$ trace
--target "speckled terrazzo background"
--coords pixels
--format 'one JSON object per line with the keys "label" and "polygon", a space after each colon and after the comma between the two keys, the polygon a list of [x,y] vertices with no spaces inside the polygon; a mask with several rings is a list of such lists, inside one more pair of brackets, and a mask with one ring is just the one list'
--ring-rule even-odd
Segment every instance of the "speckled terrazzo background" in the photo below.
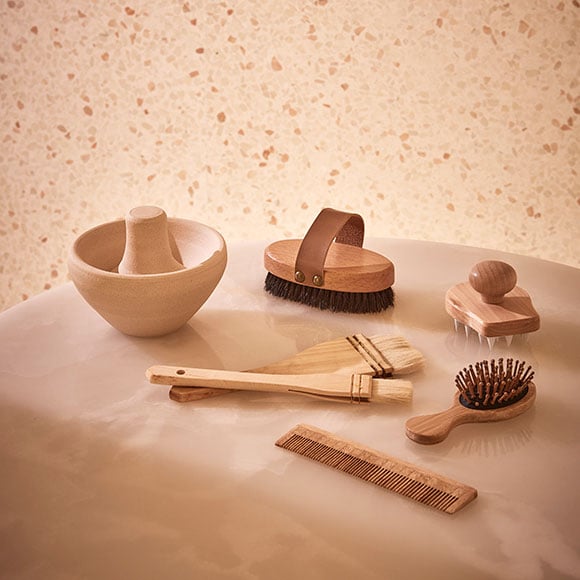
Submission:
{"label": "speckled terrazzo background", "polygon": [[322,206],[358,211],[366,219],[367,235],[442,241],[506,250],[580,266],[577,248],[580,235],[579,139],[580,5],[578,1],[523,0],[506,2],[460,0],[258,1],[138,2],[2,0],[0,11],[0,310],[67,280],[66,253],[75,236],[89,227],[119,217],[136,204],[162,205],[170,215],[195,219],[218,228],[227,240],[301,237]]}

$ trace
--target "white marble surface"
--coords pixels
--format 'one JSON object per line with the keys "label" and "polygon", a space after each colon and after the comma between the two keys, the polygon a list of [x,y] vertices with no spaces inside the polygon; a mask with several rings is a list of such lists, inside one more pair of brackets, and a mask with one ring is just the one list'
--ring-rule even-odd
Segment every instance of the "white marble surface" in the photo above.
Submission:
{"label": "white marble surface", "polygon": [[[14,579],[181,579],[386,578],[505,579],[580,578],[579,428],[580,402],[578,395],[580,319],[578,308],[580,270],[530,258],[465,247],[374,239],[365,244],[393,259],[397,272],[395,309],[379,315],[335,315],[282,301],[264,294],[260,242],[230,246],[230,263],[216,292],[184,329],[162,339],[127,338],[110,327],[84,303],[70,283],[45,293],[0,314],[0,466],[0,577]],[[442,305],[446,288],[464,279],[474,262],[490,258],[509,260],[519,273],[519,284],[528,290],[542,318],[542,328],[525,343],[517,343],[508,351],[535,366],[538,395],[535,408],[510,422],[458,426],[439,446],[421,446],[405,438],[404,423],[411,415],[442,410],[452,401],[454,375],[465,364],[488,356],[487,348],[456,335]],[[240,369],[268,363],[321,341],[354,333],[404,335],[427,356],[426,369],[414,377],[415,395],[412,406],[349,406],[283,395],[240,393],[183,405],[167,399],[167,388],[148,384],[143,373],[150,364],[161,363]],[[300,422],[309,423],[477,487],[480,497],[452,517],[275,447],[274,440]],[[506,345],[498,345],[496,354],[506,354]]]}

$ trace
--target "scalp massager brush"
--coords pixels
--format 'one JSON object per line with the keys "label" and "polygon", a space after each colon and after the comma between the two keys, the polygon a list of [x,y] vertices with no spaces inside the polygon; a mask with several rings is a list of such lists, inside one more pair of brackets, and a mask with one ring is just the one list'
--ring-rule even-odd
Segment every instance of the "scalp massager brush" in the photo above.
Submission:
{"label": "scalp massager brush", "polygon": [[470,272],[468,282],[461,283],[449,289],[445,298],[446,312],[453,318],[456,332],[463,325],[467,337],[470,328],[479,334],[480,343],[485,337],[491,350],[495,341],[498,337],[505,337],[509,346],[514,335],[523,335],[538,330],[540,326],[540,319],[527,292],[516,285],[517,277],[515,269],[509,264],[499,261],[488,260],[477,263]]}
{"label": "scalp massager brush", "polygon": [[443,441],[454,427],[463,423],[500,421],[510,419],[519,415],[531,407],[535,399],[536,389],[532,381],[534,374],[530,366],[523,362],[507,359],[506,364],[501,358],[496,362],[495,360],[479,362],[464,369],[456,376],[455,382],[457,389],[453,404],[448,410],[436,414],[419,416],[409,419],[406,424],[406,433],[410,439],[423,444],[433,444]]}

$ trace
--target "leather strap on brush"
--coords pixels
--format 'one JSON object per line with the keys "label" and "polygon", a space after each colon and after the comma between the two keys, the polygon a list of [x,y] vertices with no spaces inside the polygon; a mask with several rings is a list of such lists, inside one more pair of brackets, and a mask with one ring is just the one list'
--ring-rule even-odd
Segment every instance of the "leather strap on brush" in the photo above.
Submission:
{"label": "leather strap on brush", "polygon": [[341,211],[330,208],[324,208],[319,214],[310,227],[301,244],[295,261],[295,278],[297,282],[320,287],[324,285],[324,266],[329,248],[333,242],[362,247],[364,238],[364,221],[360,215]]}

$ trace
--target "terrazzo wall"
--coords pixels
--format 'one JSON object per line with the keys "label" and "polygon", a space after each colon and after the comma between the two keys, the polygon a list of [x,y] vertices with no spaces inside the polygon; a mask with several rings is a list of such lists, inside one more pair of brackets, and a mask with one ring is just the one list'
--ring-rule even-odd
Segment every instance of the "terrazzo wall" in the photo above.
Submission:
{"label": "terrazzo wall", "polygon": [[92,226],[121,216],[134,205],[162,205],[170,215],[195,219],[218,228],[227,240],[300,237],[323,206],[358,211],[366,219],[367,235],[442,241],[506,250],[580,266],[577,248],[580,235],[579,139],[580,5],[577,0],[474,1],[470,0],[309,0],[286,2],[272,0],[210,1],[131,0],[111,1],[2,0],[0,7],[0,310],[67,280],[66,253],[75,236]]}

